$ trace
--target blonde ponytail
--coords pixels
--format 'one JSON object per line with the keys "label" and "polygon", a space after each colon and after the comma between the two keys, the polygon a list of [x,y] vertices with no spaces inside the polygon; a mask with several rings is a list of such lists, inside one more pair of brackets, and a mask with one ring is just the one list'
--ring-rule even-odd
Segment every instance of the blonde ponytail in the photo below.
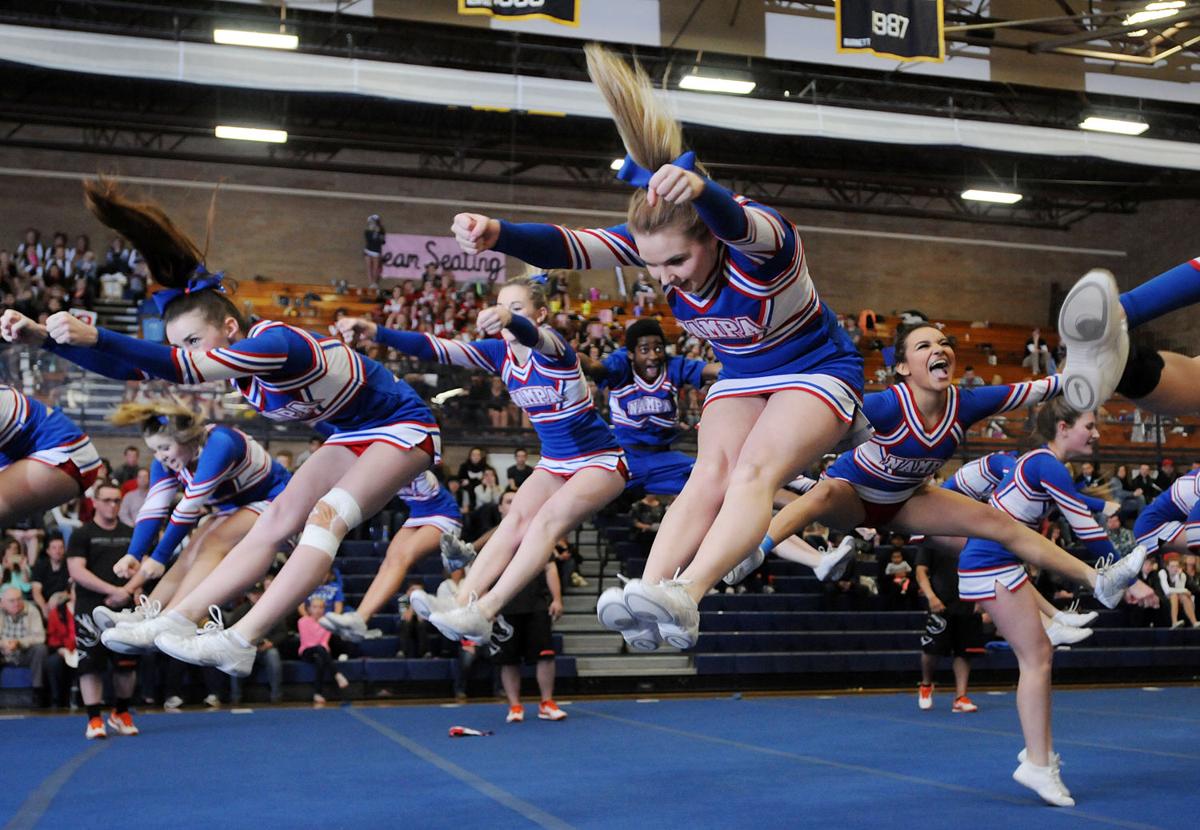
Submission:
{"label": "blonde ponytail", "polygon": [[[637,165],[653,172],[677,158],[683,151],[682,128],[660,96],[655,92],[645,71],[636,63],[632,66],[604,46],[592,43],[585,46],[588,74],[605,100],[627,152]],[[691,204],[677,205],[660,200],[653,206],[648,203],[645,190],[638,188],[631,197],[626,221],[633,232],[647,234],[670,228],[678,230],[693,238],[700,238],[710,234]],[[697,164],[696,171],[703,175],[703,167]]]}
{"label": "blonde ponytail", "polygon": [[145,437],[162,434],[181,444],[191,443],[200,439],[206,432],[206,420],[202,415],[175,401],[161,399],[138,402],[129,402],[121,404],[109,418],[110,422],[117,426],[137,425]]}

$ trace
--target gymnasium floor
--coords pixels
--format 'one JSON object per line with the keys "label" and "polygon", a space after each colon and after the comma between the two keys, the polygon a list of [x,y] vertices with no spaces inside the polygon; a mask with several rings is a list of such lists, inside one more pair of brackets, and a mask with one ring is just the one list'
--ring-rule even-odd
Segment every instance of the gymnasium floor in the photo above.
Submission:
{"label": "gymnasium floor", "polygon": [[[918,712],[913,694],[576,701],[562,723],[539,722],[531,705],[523,724],[505,725],[503,705],[490,702],[459,707],[431,705],[292,708],[141,715],[139,737],[85,743],[82,716],[6,717],[0,721],[4,782],[0,789],[0,816],[6,828],[369,828],[779,828],[1090,828],[1195,828],[1200,807],[1200,688],[1057,691],[1057,746],[1064,759],[1064,778],[1079,803],[1074,809],[1049,808],[1009,779],[1021,746],[1013,693],[978,693],[979,714],[952,715],[949,695],[938,693],[934,711]],[[496,731],[493,737],[450,739],[446,732],[452,724]]]}

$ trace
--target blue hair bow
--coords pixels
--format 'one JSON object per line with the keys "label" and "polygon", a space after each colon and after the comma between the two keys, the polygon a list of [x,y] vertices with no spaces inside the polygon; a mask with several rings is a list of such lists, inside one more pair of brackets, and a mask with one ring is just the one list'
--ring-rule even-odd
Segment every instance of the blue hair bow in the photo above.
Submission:
{"label": "blue hair bow", "polygon": [[[616,174],[616,178],[634,187],[646,189],[655,171],[651,171],[638,165],[631,156],[627,154],[623,164]],[[669,163],[685,170],[695,171],[696,159],[694,151],[687,151]]]}
{"label": "blue hair bow", "polygon": [[225,289],[222,283],[224,276],[224,271],[211,274],[202,265],[198,265],[183,289],[166,288],[154,293],[151,297],[161,315],[165,313],[166,307],[173,301],[181,296],[209,289],[225,293]]}
{"label": "blue hair bow", "polygon": [[548,275],[545,273],[540,273],[538,274],[531,275],[527,278],[531,281],[545,287],[548,283]]}

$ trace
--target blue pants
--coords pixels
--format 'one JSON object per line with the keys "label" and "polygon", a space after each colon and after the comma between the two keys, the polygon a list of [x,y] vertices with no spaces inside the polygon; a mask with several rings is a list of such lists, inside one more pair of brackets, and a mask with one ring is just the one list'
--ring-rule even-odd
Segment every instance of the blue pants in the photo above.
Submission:
{"label": "blue pants", "polygon": [[695,464],[695,459],[681,452],[665,449],[661,451],[653,451],[625,449],[626,461],[630,475],[626,490],[639,489],[658,495],[678,495],[682,490]]}

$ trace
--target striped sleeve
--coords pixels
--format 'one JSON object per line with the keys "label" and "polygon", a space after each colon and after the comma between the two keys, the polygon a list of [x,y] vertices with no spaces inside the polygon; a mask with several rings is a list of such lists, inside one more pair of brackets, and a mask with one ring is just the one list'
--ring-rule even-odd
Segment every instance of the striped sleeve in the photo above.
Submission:
{"label": "striped sleeve", "polygon": [[128,363],[139,367],[153,376],[184,385],[197,385],[212,381],[267,374],[282,369],[289,358],[289,344],[284,334],[278,330],[269,328],[226,347],[205,351],[181,349],[141,340],[105,329],[99,329],[100,336],[95,349],[113,355]]}
{"label": "striped sleeve", "polygon": [[129,553],[139,560],[150,551],[164,522],[170,514],[172,504],[179,487],[179,481],[156,460],[151,463],[151,479],[148,495],[137,515]]}
{"label": "striped sleeve", "polygon": [[1058,396],[1062,389],[1060,375],[1053,375],[1033,381],[995,386],[965,387],[960,389],[960,404],[963,408],[963,420],[969,423],[974,423],[996,414],[1010,411],[1026,405],[1038,404]]}
{"label": "striped sleeve", "polygon": [[761,262],[769,259],[789,245],[798,241],[794,226],[773,210],[740,196],[736,196],[712,180],[706,180],[704,191],[694,202],[697,212],[713,234],[754,261]]}
{"label": "striped sleeve", "polygon": [[[1097,500],[1082,496],[1076,490],[1068,472],[1062,464],[1048,455],[1038,456],[1038,469],[1027,471],[1040,478],[1042,487],[1052,499],[1079,539],[1093,555],[1101,556],[1116,553],[1105,531],[1094,519],[1093,508]],[[1104,502],[1099,502],[1101,509]]]}
{"label": "striped sleeve", "polygon": [[421,333],[396,330],[379,326],[375,338],[378,343],[424,360],[485,371],[494,374],[499,374],[506,346],[499,340],[490,340],[463,342]]}
{"label": "striped sleeve", "polygon": [[595,229],[570,229],[560,225],[536,223],[512,223],[500,221],[500,234],[494,249],[511,255],[540,268],[568,268],[581,270],[643,264],[626,225]]}
{"label": "striped sleeve", "polygon": [[204,514],[218,487],[244,459],[246,449],[244,443],[238,434],[230,430],[212,430],[204,445],[194,475],[184,488],[183,496],[171,513],[170,521],[151,557],[164,565],[174,551]]}
{"label": "striped sleeve", "polygon": [[22,394],[11,386],[0,386],[0,446],[6,445],[18,435],[26,422],[29,410],[28,403]]}

